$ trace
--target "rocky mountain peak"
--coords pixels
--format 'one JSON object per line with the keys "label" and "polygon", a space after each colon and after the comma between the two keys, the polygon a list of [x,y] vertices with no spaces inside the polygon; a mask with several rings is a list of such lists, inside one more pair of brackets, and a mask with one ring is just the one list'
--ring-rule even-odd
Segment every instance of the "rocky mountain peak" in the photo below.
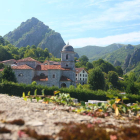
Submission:
{"label": "rocky mountain peak", "polygon": [[17,28],[14,31],[10,32],[4,36],[5,39],[9,41],[9,42],[17,47],[26,47],[28,45],[35,45],[36,47],[40,47],[44,49],[47,48],[48,48],[49,52],[53,54],[54,56],[59,57],[60,57],[60,53],[62,49],[65,44],[60,34],[51,29],[42,22],[37,19],[38,18],[33,17],[32,18],[27,20],[27,21],[21,23],[21,25]]}

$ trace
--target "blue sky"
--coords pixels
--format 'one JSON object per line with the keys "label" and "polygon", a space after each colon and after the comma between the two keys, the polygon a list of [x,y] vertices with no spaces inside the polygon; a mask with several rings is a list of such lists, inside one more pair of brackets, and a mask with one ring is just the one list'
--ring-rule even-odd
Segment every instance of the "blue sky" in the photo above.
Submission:
{"label": "blue sky", "polygon": [[81,0],[3,0],[0,4],[1,4],[0,13],[1,13],[0,20],[0,35],[4,35],[18,27],[22,22],[33,17],[37,18],[52,29],[60,33],[65,42],[69,42],[74,47],[83,47],[87,45],[106,46],[113,43],[133,44],[135,45],[140,44],[140,0]]}

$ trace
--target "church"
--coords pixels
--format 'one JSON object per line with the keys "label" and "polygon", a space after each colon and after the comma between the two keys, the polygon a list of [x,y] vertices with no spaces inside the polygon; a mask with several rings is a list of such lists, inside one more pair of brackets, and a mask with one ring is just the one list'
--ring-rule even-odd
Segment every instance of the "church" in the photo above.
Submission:
{"label": "church", "polygon": [[18,60],[17,61],[15,66],[12,66],[12,68],[15,73],[18,83],[21,83],[30,84],[34,81],[36,81],[38,85],[42,85],[52,87],[50,86],[64,87],[68,87],[71,85],[76,86],[76,82],[75,67],[74,57],[75,53],[73,47],[70,45],[68,44],[64,46],[61,52],[61,63],[55,64],[51,64],[41,63],[34,59],[30,57]]}

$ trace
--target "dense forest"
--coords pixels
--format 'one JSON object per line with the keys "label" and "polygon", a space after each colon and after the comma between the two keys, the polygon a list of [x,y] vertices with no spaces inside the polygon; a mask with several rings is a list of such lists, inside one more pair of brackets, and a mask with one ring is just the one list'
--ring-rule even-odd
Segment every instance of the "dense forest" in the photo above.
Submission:
{"label": "dense forest", "polygon": [[39,47],[37,47],[34,45],[30,46],[28,45],[25,47],[18,48],[11,44],[2,37],[0,35],[0,61],[2,61],[10,59],[15,59],[17,60],[22,58],[31,57],[41,62],[45,62],[44,61],[49,59],[50,60],[60,61],[60,59],[59,58],[55,58],[51,53],[50,54],[47,48],[43,49]]}

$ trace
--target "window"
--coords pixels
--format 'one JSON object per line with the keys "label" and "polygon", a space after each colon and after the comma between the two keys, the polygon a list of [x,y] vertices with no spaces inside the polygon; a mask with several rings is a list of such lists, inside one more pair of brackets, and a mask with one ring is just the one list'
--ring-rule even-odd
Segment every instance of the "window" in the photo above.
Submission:
{"label": "window", "polygon": [[76,75],[77,77],[77,74]]}
{"label": "window", "polygon": [[55,78],[55,74],[53,74],[53,78]]}
{"label": "window", "polygon": [[41,73],[40,76],[43,77],[46,75],[43,73]]}
{"label": "window", "polygon": [[87,81],[87,78],[85,78],[85,81]]}
{"label": "window", "polygon": [[86,77],[87,77],[86,73],[85,76]]}
{"label": "window", "polygon": [[68,58],[68,54],[66,54],[66,61]]}
{"label": "window", "polygon": [[77,81],[77,78],[76,79]]}
{"label": "window", "polygon": [[83,76],[84,78],[84,73]]}
{"label": "window", "polygon": [[85,72],[83,69],[83,74]]}
{"label": "window", "polygon": [[66,67],[68,67],[68,64],[66,64]]}
{"label": "window", "polygon": [[18,76],[22,77],[23,75],[21,72]]}
{"label": "window", "polygon": [[84,82],[84,77],[83,80]]}
{"label": "window", "polygon": [[81,77],[81,74],[80,75]]}
{"label": "window", "polygon": [[81,81],[81,78],[80,79]]}

